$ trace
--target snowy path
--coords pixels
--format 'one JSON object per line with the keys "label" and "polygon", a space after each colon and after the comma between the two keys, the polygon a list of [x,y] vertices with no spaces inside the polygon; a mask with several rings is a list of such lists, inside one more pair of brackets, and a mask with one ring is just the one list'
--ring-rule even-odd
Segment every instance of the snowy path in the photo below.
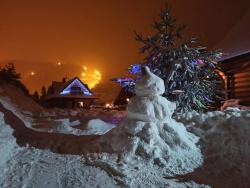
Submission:
{"label": "snowy path", "polygon": [[[73,188],[84,187],[88,188],[103,187],[109,187],[111,188],[116,187],[115,182],[106,172],[98,168],[87,166],[82,163],[80,155],[69,155],[53,153],[50,151],[37,149],[33,147],[26,147],[23,145],[28,144],[40,147],[45,147],[45,145],[41,145],[42,142],[48,143],[46,139],[50,139],[54,136],[60,141],[56,143],[53,139],[50,143],[51,145],[49,149],[53,149],[52,144],[63,144],[64,143],[61,137],[56,134],[50,134],[46,135],[43,133],[36,133],[32,130],[26,128],[21,120],[17,118],[14,114],[7,110],[0,104],[0,111],[4,112],[5,117],[3,118],[6,120],[0,119],[0,176],[0,187],[3,188],[60,188],[69,187]],[[22,147],[16,145],[16,136]],[[88,138],[89,139],[84,139],[86,142],[92,140]],[[66,139],[72,138],[74,141],[74,137],[71,136]],[[69,150],[64,150],[61,152],[69,152]],[[7,122],[12,124],[7,126]],[[1,117],[2,119],[2,113],[0,113]],[[82,141],[80,138],[78,142]],[[54,148],[54,150],[60,150],[55,148]],[[10,127],[13,127],[13,131]],[[62,136],[68,136],[67,134]]]}
{"label": "snowy path", "polygon": [[78,136],[58,133],[54,133],[42,132],[35,131],[26,127],[22,120],[21,120],[12,112],[3,107],[3,106],[0,102],[0,111],[4,113],[5,122],[9,125],[14,129],[14,133],[13,133],[16,139],[17,144],[21,146],[25,146],[27,145],[32,146],[36,148],[43,149],[48,149],[52,151],[57,153],[72,154],[82,154],[84,149],[84,145],[86,145],[90,142],[100,137],[96,135],[90,136]]}

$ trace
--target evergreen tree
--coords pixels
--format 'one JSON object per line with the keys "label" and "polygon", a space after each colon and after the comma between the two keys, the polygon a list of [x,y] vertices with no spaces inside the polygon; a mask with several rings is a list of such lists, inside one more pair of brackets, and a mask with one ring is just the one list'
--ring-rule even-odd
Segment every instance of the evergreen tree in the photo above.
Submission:
{"label": "evergreen tree", "polygon": [[218,84],[221,84],[221,80],[216,70],[218,68],[217,63],[222,54],[220,50],[212,51],[207,51],[205,47],[201,47],[196,38],[186,39],[182,38],[183,31],[185,30],[185,26],[176,26],[176,20],[171,15],[167,5],[161,12],[160,15],[159,20],[154,22],[153,27],[155,31],[151,36],[145,37],[140,34],[136,33],[136,40],[143,44],[143,47],[139,50],[142,53],[147,55],[143,64],[149,66],[152,72],[153,72],[164,80],[166,89],[164,96],[169,100],[176,102],[178,112],[190,111],[191,110],[201,111],[208,108],[219,95]]}
{"label": "evergreen tree", "polygon": [[45,98],[47,94],[46,87],[44,85],[41,90],[41,99],[44,99]]}
{"label": "evergreen tree", "polygon": [[1,68],[0,66],[0,82],[3,83],[9,83],[15,81],[19,81],[21,77],[19,73],[16,73],[16,71],[15,67],[13,63],[8,63],[5,67]]}
{"label": "evergreen tree", "polygon": [[48,89],[47,94],[54,94],[54,89],[51,85]]}
{"label": "evergreen tree", "polygon": [[11,84],[16,86],[22,90],[26,95],[29,95],[29,91],[24,84],[20,81],[21,77],[22,76],[18,73],[16,71],[15,67],[13,63],[8,63],[6,66],[2,67],[0,67],[0,84]]}
{"label": "evergreen tree", "polygon": [[34,100],[38,102],[39,100],[39,95],[38,91],[35,91],[32,97],[34,98]]}

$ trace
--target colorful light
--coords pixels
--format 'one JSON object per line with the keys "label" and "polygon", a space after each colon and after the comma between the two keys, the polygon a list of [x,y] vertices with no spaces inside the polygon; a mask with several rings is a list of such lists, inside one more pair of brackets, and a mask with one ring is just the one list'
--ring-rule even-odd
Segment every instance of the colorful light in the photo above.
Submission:
{"label": "colorful light", "polygon": [[131,78],[115,78],[111,80],[119,84],[123,87],[127,87],[130,86],[135,85],[135,80]]}
{"label": "colorful light", "polygon": [[130,66],[129,71],[131,74],[137,74],[141,72],[141,65],[139,64],[134,64]]}

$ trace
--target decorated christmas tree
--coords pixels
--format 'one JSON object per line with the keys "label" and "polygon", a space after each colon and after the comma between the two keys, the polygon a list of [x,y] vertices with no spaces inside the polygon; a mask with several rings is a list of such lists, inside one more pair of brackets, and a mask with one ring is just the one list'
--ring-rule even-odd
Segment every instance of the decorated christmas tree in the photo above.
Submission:
{"label": "decorated christmas tree", "polygon": [[[182,37],[186,26],[177,26],[176,21],[171,15],[167,5],[161,12],[158,20],[153,23],[154,32],[151,36],[145,37],[143,35],[136,33],[136,40],[143,44],[143,46],[140,50],[141,53],[145,54],[146,58],[141,64],[132,65],[129,69],[131,74],[137,74],[140,78],[140,67],[147,65],[151,70],[153,72],[164,80],[166,89],[164,95],[168,100],[176,102],[178,112],[183,112],[193,110],[202,111],[211,107],[211,106],[218,98],[221,92],[221,88],[222,82],[217,70],[218,70],[217,62],[222,54],[220,50],[213,51],[209,51],[204,47],[200,46],[197,39],[195,38],[186,39]],[[130,83],[127,87],[133,90],[133,84]]]}

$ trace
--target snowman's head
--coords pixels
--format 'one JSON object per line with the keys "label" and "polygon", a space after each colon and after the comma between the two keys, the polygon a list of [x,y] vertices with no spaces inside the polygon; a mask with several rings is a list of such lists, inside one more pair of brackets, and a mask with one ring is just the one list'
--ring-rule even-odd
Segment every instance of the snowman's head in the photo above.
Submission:
{"label": "snowman's head", "polygon": [[136,82],[135,88],[135,92],[137,96],[151,96],[162,95],[165,91],[164,81],[160,78],[154,74],[150,71],[149,67],[145,66],[146,67],[142,67],[142,75],[141,79]]}

